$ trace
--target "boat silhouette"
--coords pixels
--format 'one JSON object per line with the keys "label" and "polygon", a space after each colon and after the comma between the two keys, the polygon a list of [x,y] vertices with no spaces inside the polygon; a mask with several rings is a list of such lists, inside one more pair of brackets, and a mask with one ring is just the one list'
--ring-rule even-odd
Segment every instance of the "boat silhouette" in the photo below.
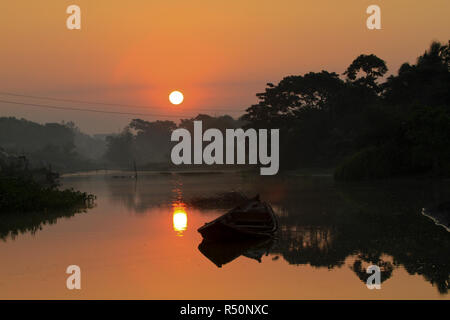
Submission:
{"label": "boat silhouette", "polygon": [[273,238],[267,238],[265,239],[253,239],[241,241],[236,241],[232,242],[228,241],[224,241],[212,242],[203,240],[198,247],[199,251],[219,268],[228,263],[242,256],[261,262],[262,256],[267,255],[273,244]]}
{"label": "boat silhouette", "polygon": [[233,241],[252,238],[268,238],[274,235],[278,228],[278,224],[276,216],[272,208],[268,203],[260,201],[259,195],[244,204],[234,208],[223,215],[199,228],[198,231],[206,241],[218,241],[229,240]]}

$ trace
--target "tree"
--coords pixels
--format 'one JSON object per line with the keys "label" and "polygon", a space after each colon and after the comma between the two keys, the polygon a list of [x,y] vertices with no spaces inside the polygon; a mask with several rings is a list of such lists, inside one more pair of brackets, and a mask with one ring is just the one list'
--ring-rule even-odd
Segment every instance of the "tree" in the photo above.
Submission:
{"label": "tree", "polygon": [[[377,83],[377,80],[381,77],[385,75],[388,70],[385,61],[379,58],[373,54],[368,55],[362,54],[355,59],[343,74],[346,75],[348,81],[355,85],[362,86],[374,91],[374,92],[378,93],[382,90]],[[364,75],[357,76],[362,73]]]}
{"label": "tree", "polygon": [[324,71],[318,73],[311,72],[302,76],[290,76],[283,78],[277,86],[268,83],[265,92],[256,94],[259,100],[259,103],[248,108],[242,119],[250,122],[258,127],[269,127],[290,125],[292,121],[298,118],[302,108],[312,108],[330,112],[334,114],[338,96],[344,87],[344,83],[335,72],[331,73]]}
{"label": "tree", "polygon": [[160,121],[150,122],[140,119],[133,119],[127,127],[118,135],[107,137],[107,150],[105,154],[105,158],[113,163],[122,166],[128,166],[135,161],[139,166],[158,163],[169,163],[170,151],[171,146],[170,141],[171,132],[176,128],[176,124],[171,121]]}
{"label": "tree", "polygon": [[143,164],[154,163],[163,163],[169,161],[170,151],[171,146],[170,141],[171,132],[177,128],[176,124],[171,121],[160,121],[150,122],[139,119],[133,119],[128,127],[134,132],[135,160],[139,163]]}
{"label": "tree", "polygon": [[108,136],[106,139],[107,147],[105,154],[105,159],[113,163],[120,165],[129,165],[134,158],[134,140],[133,135],[127,126],[120,134],[112,136]]}
{"label": "tree", "polygon": [[384,97],[388,103],[406,106],[417,105],[440,106],[445,105],[450,106],[450,53],[449,44],[443,45],[437,42],[433,42],[425,53],[417,59],[417,63],[413,65],[406,63],[401,66],[397,76],[390,76],[384,86]]}
{"label": "tree", "polygon": [[450,109],[448,107],[422,107],[418,108],[414,111],[408,124],[406,133],[412,145],[411,152],[411,159],[413,167],[420,171],[431,172],[434,176],[446,175],[450,175]]}

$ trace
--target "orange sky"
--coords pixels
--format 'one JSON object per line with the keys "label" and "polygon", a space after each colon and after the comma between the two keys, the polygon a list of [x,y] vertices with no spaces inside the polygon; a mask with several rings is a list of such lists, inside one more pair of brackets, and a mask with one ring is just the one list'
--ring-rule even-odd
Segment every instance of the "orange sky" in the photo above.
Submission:
{"label": "orange sky", "polygon": [[[342,73],[355,57],[362,53],[374,53],[387,61],[390,72],[395,72],[403,61],[411,62],[426,49],[432,40],[447,41],[450,37],[450,2],[446,0],[397,0],[393,1],[379,0],[283,0],[275,1],[261,0],[227,1],[186,0],[158,1],[132,0],[126,1],[104,0],[39,1],[15,0],[1,3],[0,8],[0,91],[59,98],[99,101],[150,106],[146,109],[86,105],[0,96],[0,100],[8,100],[126,112],[148,113],[166,115],[175,120],[181,116],[192,116],[200,112],[214,114],[228,113],[234,116],[256,101],[255,94],[264,90],[265,82],[279,82],[283,76],[325,69]],[[16,116],[41,122],[73,120],[85,131],[92,133],[117,131],[135,117],[42,109],[0,103],[1,115]],[[365,28],[366,9],[369,4],[378,4],[382,11],[382,30],[370,31]],[[66,7],[72,4],[80,5],[82,12],[82,30],[68,30],[66,26]],[[171,90],[181,90],[185,95],[185,102],[177,107],[171,106],[166,98]],[[148,120],[169,118],[165,116],[141,116]]]}

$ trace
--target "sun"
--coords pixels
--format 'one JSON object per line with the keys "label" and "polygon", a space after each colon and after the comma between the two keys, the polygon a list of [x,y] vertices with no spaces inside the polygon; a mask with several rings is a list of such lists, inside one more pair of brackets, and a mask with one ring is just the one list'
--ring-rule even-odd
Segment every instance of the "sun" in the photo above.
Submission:
{"label": "sun", "polygon": [[183,102],[184,98],[183,94],[179,91],[172,91],[169,96],[169,100],[172,104],[177,105],[181,104]]}

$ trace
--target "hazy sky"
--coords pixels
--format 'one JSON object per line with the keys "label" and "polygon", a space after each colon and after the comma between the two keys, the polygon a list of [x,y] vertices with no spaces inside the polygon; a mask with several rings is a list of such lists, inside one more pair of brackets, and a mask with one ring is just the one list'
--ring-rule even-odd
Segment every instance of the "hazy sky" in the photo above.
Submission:
{"label": "hazy sky", "polygon": [[[264,90],[266,82],[277,82],[287,75],[326,70],[342,73],[355,57],[362,53],[374,53],[388,62],[389,72],[396,72],[402,61],[415,62],[415,58],[427,48],[432,40],[447,42],[450,38],[450,0],[344,0],[238,0],[221,1],[193,0],[131,0],[125,1],[93,0],[16,0],[1,2],[0,7],[0,91],[39,96],[149,106],[144,108],[95,105],[7,96],[0,94],[0,100],[111,111],[156,114],[152,116],[118,115],[58,110],[0,103],[0,115],[21,117],[40,122],[55,122],[74,120],[81,129],[90,133],[117,132],[133,118],[139,117],[147,120],[164,119],[176,120],[181,117],[193,116],[199,113],[240,115],[244,109],[257,101],[255,94]],[[366,7],[374,3],[381,7],[382,30],[367,30],[366,25]],[[82,30],[68,30],[66,26],[66,7],[75,3],[81,7]],[[179,106],[171,106],[167,97],[172,90],[181,90],[185,96],[185,102]]]}

